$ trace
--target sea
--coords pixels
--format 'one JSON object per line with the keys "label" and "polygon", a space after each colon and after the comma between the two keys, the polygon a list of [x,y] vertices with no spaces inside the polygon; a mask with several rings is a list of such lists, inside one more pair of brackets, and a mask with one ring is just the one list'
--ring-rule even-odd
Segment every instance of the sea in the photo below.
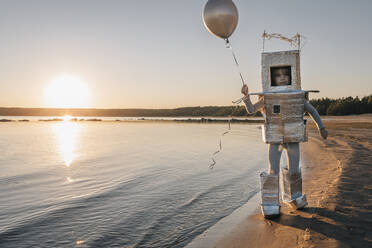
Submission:
{"label": "sea", "polygon": [[[65,119],[58,121],[42,121],[37,118],[15,117],[12,122],[0,122],[0,247],[155,247],[185,247],[192,240],[251,199],[259,190],[259,173],[267,168],[267,146],[261,141],[261,132],[258,124],[231,124],[231,131],[227,123],[191,123],[179,121],[160,121],[154,120],[140,121],[116,118],[99,121],[72,121]],[[214,157],[216,162],[212,170],[210,167],[212,154],[220,150]]]}

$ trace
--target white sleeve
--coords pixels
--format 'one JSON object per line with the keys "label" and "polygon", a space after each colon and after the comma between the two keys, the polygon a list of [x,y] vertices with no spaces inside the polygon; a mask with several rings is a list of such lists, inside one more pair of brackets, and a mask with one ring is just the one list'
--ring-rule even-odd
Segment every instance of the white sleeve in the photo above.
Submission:
{"label": "white sleeve", "polygon": [[251,114],[256,112],[263,108],[263,100],[261,99],[257,102],[254,104],[252,104],[252,103],[249,96],[248,96],[243,99],[243,101],[244,101],[247,112]]}
{"label": "white sleeve", "polygon": [[319,129],[324,128],[324,125],[320,117],[318,112],[317,111],[309,102],[310,101],[305,101],[305,111],[309,113],[309,114],[316,124],[318,128]]}

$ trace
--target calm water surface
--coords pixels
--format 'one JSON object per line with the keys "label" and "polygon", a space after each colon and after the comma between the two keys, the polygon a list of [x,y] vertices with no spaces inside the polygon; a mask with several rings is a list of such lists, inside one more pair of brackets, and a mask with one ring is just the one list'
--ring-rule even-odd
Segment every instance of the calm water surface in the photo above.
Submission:
{"label": "calm water surface", "polygon": [[34,122],[24,123],[0,123],[0,247],[183,247],[194,238],[247,201],[258,189],[258,172],[266,167],[266,145],[261,141],[260,132],[257,125],[232,125],[232,130],[223,140],[223,151],[217,157],[217,163],[214,170],[209,170],[210,156],[218,147],[219,135],[227,129],[227,124],[198,124],[149,122],[129,123],[101,122],[97,123],[63,122]]}

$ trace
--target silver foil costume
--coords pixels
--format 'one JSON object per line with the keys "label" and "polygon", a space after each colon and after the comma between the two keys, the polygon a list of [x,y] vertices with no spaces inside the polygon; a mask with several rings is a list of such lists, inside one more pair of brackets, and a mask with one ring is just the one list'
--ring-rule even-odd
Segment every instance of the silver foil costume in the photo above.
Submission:
{"label": "silver foil costume", "polygon": [[[300,158],[300,153],[299,142],[307,142],[306,122],[303,117],[305,112],[308,112],[317,125],[320,130],[325,128],[316,109],[308,102],[307,98],[308,92],[301,90],[300,65],[300,54],[298,50],[293,51],[288,51],[268,53],[262,53],[262,84],[263,92],[257,93],[247,93],[244,102],[248,113],[261,112],[265,119],[265,123],[262,127],[263,141],[269,144],[269,171],[260,173],[261,189],[261,209],[264,216],[269,217],[280,214],[279,193],[279,173],[281,178],[280,182],[282,201],[288,204],[294,209],[300,209],[307,205],[306,197],[302,192],[302,181],[301,170],[299,166]],[[280,174],[280,161],[282,150],[286,151],[288,164],[287,168],[282,168]],[[253,105],[250,99],[250,95],[258,95],[260,100]]]}

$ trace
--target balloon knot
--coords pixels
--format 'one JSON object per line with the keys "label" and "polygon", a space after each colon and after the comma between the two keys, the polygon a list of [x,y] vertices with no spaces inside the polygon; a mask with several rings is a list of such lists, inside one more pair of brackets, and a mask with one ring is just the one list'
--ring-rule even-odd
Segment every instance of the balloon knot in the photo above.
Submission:
{"label": "balloon knot", "polygon": [[226,38],[225,41],[226,43],[225,44],[226,48],[230,48],[231,47],[230,42],[228,38]]}

